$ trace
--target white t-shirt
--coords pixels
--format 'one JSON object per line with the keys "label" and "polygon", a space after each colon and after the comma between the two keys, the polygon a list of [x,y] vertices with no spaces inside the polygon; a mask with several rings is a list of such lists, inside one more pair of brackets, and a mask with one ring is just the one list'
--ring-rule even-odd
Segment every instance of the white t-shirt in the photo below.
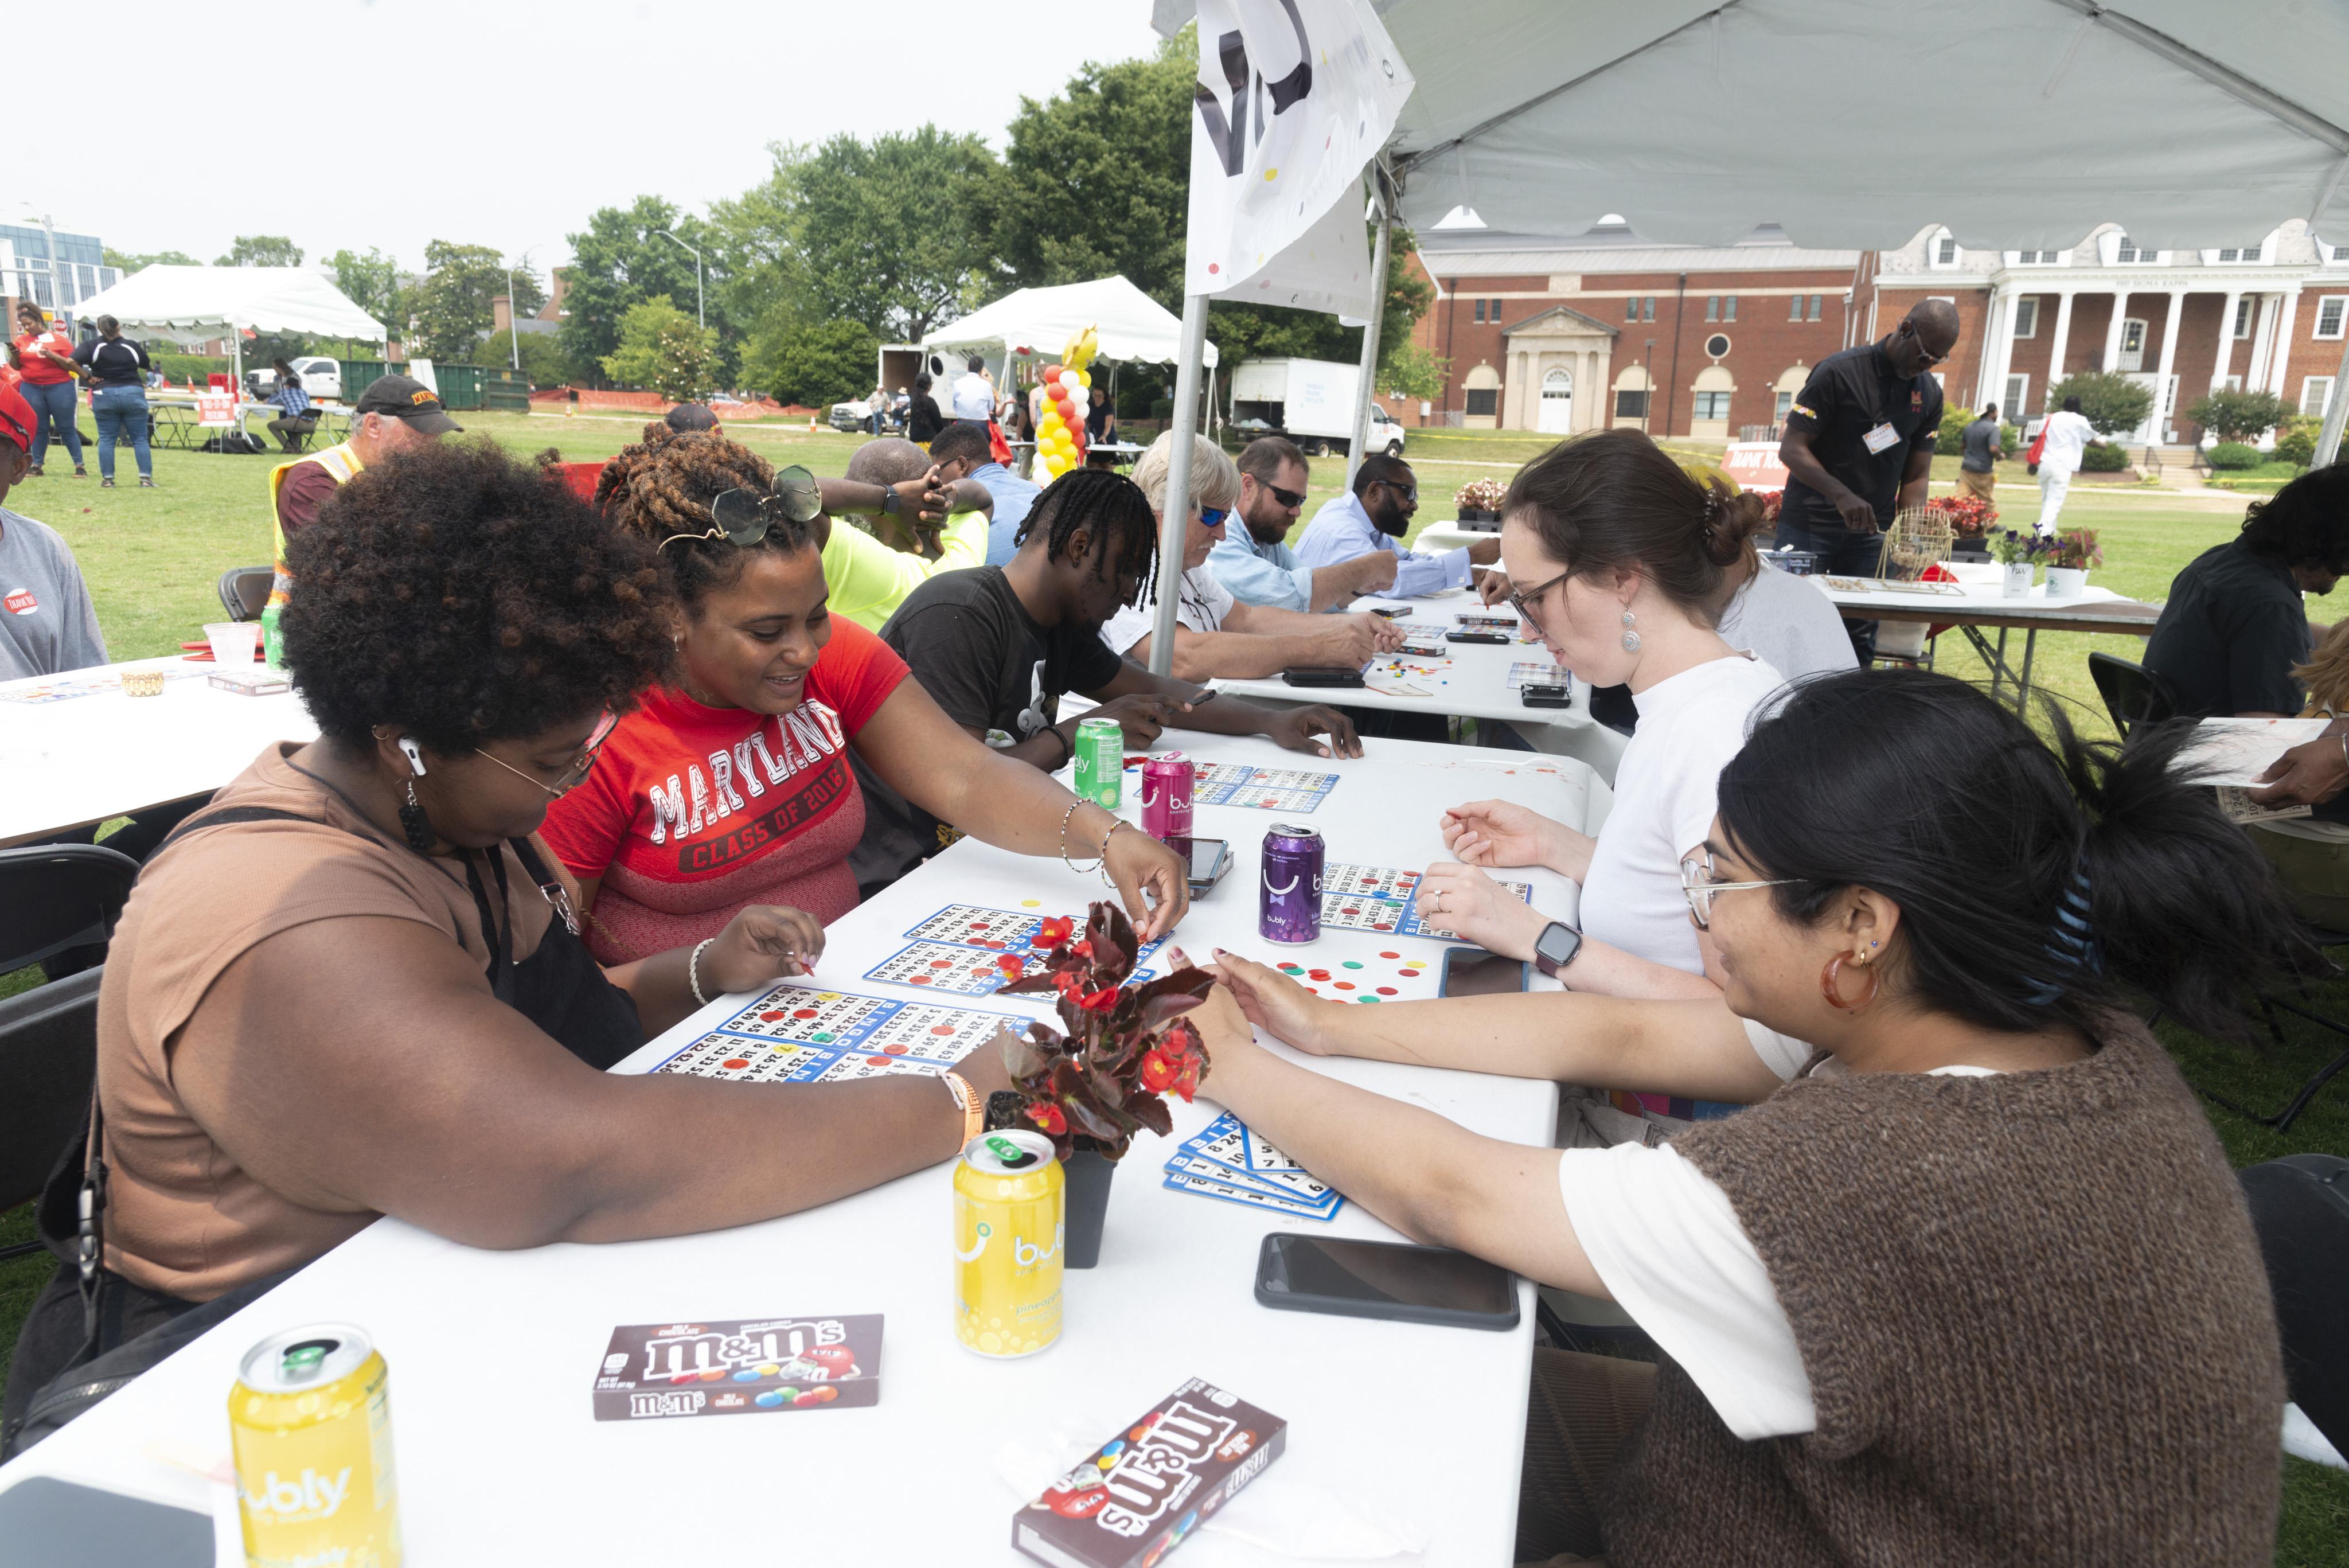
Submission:
{"label": "white t-shirt", "polygon": [[1712,829],[1718,774],[1743,746],[1753,711],[1784,682],[1774,666],[1748,656],[1733,656],[1702,662],[1634,696],[1640,724],[1618,764],[1614,806],[1599,834],[1579,902],[1584,934],[1645,960],[1692,973],[1702,973],[1702,957],[1681,880],[1680,861],[1702,844]]}
{"label": "white t-shirt", "polygon": [[1751,651],[1789,680],[1813,674],[1847,670],[1857,667],[1857,657],[1845,623],[1831,600],[1814,579],[1798,576],[1764,564],[1734,595],[1723,611],[1717,633],[1734,649]]}
{"label": "white t-shirt", "polygon": [[[1183,574],[1178,601],[1177,624],[1195,632],[1217,632],[1237,601],[1205,565]],[[1101,629],[1102,639],[1121,657],[1154,630],[1157,610],[1156,591],[1137,606],[1122,607]]]}
{"label": "white t-shirt", "polygon": [[967,372],[954,383],[952,393],[952,411],[956,418],[983,421],[991,419],[994,411],[994,393],[987,379],[978,372]]}
{"label": "white t-shirt", "polygon": [[[1763,1261],[1723,1189],[1667,1146],[1625,1145],[1562,1150],[1558,1176],[1565,1208],[1578,1241],[1612,1298],[1684,1369],[1730,1430],[1742,1440],[1806,1434],[1817,1428],[1811,1386],[1795,1336]],[[1992,1069],[1956,1064],[1933,1070],[1936,1075],[1991,1076]]]}
{"label": "white t-shirt", "polygon": [[2083,415],[2066,410],[2060,410],[2048,417],[2044,428],[2044,441],[2039,462],[2042,472],[2051,470],[2075,472],[2080,468],[2085,445],[2095,435],[2094,428]]}

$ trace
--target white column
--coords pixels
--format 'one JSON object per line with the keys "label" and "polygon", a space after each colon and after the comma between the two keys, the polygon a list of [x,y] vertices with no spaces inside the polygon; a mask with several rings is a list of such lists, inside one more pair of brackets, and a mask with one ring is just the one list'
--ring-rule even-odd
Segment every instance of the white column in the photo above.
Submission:
{"label": "white column", "polygon": [[2257,390],[2264,385],[2269,363],[2269,345],[2275,310],[2275,296],[2261,294],[2255,316],[2251,341],[2250,361],[2243,378],[2243,385],[2246,390]]}
{"label": "white column", "polygon": [[2125,286],[2116,287],[2113,296],[2113,306],[2099,367],[2104,372],[2116,371],[2125,317],[2130,296],[2128,290]]}
{"label": "white column", "polygon": [[2164,442],[2170,412],[2168,386],[2175,360],[2176,346],[2180,326],[2185,290],[2175,288],[2168,291],[2168,305],[2155,389],[2155,402],[2151,419],[2150,443],[2158,444]]}
{"label": "white column", "polygon": [[2286,388],[2300,289],[2295,286],[2280,296],[2277,327],[2271,353],[2269,389],[2281,396],[2289,396]]}
{"label": "white column", "polygon": [[2232,344],[2234,340],[2234,324],[2243,296],[2242,290],[2235,289],[2227,292],[2220,327],[2219,340],[2210,383],[2210,389],[2215,390],[2221,389],[2231,369]]}
{"label": "white column", "polygon": [[2005,389],[2010,376],[2021,294],[2018,281],[2011,280],[2002,288],[1996,339],[1987,364],[1988,383],[1979,393],[1977,405],[1991,400],[2000,403],[2002,419],[2021,423],[2021,410],[2005,408]]}
{"label": "white column", "polygon": [[[2064,378],[2064,359],[2067,347],[2074,297],[2074,291],[2066,289],[2060,292],[2045,385],[2051,389]],[[2053,406],[2051,402],[2047,406],[2052,412]]]}

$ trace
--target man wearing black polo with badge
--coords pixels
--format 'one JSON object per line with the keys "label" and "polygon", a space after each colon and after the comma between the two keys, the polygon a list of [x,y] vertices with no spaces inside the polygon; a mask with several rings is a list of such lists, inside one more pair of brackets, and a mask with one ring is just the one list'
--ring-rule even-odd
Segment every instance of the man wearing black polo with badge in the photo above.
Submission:
{"label": "man wearing black polo with badge", "polygon": [[[1816,367],[1790,409],[1779,454],[1788,472],[1776,534],[1777,545],[1815,554],[1816,574],[1878,576],[1884,535],[1901,508],[1923,504],[1943,407],[1941,386],[1930,371],[1949,358],[1961,331],[1955,307],[1946,300],[1928,299],[1912,307],[1894,332],[1879,341],[1831,354]],[[1866,668],[1873,656],[1875,622],[1847,622],[1861,665]]]}

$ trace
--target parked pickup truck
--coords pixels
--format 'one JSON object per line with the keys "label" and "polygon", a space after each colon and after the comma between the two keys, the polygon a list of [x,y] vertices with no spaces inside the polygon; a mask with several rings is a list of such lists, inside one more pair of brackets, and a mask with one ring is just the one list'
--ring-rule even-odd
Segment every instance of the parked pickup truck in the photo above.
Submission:
{"label": "parked pickup truck", "polygon": [[[300,378],[305,391],[315,400],[341,400],[343,397],[339,363],[332,358],[302,355],[289,361]],[[254,398],[265,397],[277,389],[279,378],[273,368],[264,366],[258,369],[246,369],[245,379],[248,390]]]}

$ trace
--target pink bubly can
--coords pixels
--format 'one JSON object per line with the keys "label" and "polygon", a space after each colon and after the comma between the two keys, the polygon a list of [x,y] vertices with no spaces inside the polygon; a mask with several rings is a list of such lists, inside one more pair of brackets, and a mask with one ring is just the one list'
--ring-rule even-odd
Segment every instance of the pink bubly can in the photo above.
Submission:
{"label": "pink bubly can", "polygon": [[1194,763],[1179,751],[1150,757],[1143,763],[1142,784],[1142,827],[1147,835],[1161,841],[1193,834]]}

